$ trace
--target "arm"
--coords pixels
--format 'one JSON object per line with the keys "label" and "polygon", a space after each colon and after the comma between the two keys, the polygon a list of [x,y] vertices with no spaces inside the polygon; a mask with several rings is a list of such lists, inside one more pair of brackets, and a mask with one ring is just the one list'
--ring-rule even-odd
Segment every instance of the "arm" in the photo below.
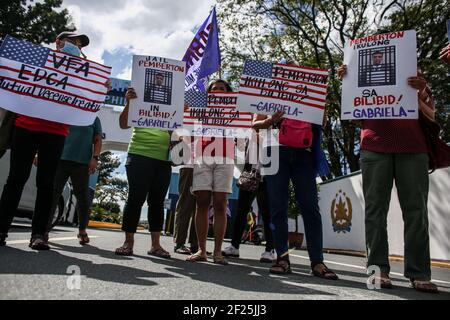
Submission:
{"label": "arm", "polygon": [[90,175],[94,173],[97,167],[98,163],[98,158],[100,155],[102,147],[102,136],[101,134],[97,134],[94,138],[93,143],[93,156],[89,164],[89,173]]}
{"label": "arm", "polygon": [[420,112],[427,117],[433,120],[435,119],[435,110],[434,101],[432,97],[430,88],[428,87],[426,79],[419,75],[417,76],[408,78],[408,84],[412,87],[418,91],[419,112]]}
{"label": "arm", "polygon": [[133,88],[129,88],[126,93],[125,98],[126,96],[126,104],[124,109],[120,115],[119,120],[119,124],[121,129],[128,129],[131,127],[129,126],[128,125],[128,120],[129,104],[131,99],[135,99],[138,97],[137,96],[134,89]]}
{"label": "arm", "polygon": [[273,124],[280,122],[282,120],[285,113],[283,112],[277,112],[270,117],[266,115],[256,114],[254,117],[252,127],[254,129],[257,131],[261,129],[266,129],[270,128]]}

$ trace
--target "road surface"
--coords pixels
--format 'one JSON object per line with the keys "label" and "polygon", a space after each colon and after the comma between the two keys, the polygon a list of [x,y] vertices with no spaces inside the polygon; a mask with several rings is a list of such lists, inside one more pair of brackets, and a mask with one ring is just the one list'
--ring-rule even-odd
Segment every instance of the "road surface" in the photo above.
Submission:
{"label": "road surface", "polygon": [[[123,243],[123,235],[121,231],[90,229],[91,246],[81,247],[76,239],[76,229],[68,227],[58,227],[50,234],[51,251],[37,252],[28,248],[31,227],[26,224],[14,225],[10,233],[8,246],[0,248],[0,299],[129,299],[232,300],[249,300],[352,299],[374,300],[379,299],[450,299],[450,269],[440,268],[432,268],[433,279],[442,292],[437,295],[420,293],[410,288],[408,282],[402,275],[403,264],[399,262],[392,262],[392,278],[396,289],[388,290],[368,290],[366,284],[366,278],[363,258],[340,255],[326,254],[325,259],[328,266],[337,272],[342,280],[336,281],[328,281],[314,277],[309,274],[309,261],[306,251],[294,250],[291,255],[293,274],[286,276],[269,275],[268,270],[269,265],[258,262],[263,246],[242,245],[240,259],[230,259],[230,265],[222,266],[211,263],[185,263],[186,256],[173,253],[173,238],[162,236],[162,245],[173,255],[170,261],[146,255],[149,248],[150,237],[148,233],[143,232],[136,235],[134,257],[116,257],[112,251]],[[74,277],[72,272],[79,272],[81,277]],[[210,240],[207,247],[212,250],[213,244]]]}

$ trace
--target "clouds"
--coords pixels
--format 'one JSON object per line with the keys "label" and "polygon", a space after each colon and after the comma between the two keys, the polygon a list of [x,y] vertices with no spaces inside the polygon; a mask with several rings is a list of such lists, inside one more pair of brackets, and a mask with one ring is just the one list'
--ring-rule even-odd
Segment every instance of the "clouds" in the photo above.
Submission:
{"label": "clouds", "polygon": [[196,30],[207,17],[210,10],[215,3],[215,0],[190,0],[186,1],[172,0],[73,0],[64,0],[63,6],[68,9],[79,32],[85,33],[91,38],[91,45],[84,50],[90,59],[108,64],[113,66],[113,76],[130,79],[131,75],[131,58],[133,54],[139,54],[161,56],[176,59],[181,59],[195,34]]}

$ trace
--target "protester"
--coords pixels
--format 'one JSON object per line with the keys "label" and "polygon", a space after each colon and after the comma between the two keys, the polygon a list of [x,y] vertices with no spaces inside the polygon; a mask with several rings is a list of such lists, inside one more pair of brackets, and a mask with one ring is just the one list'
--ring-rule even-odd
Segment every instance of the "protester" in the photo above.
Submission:
{"label": "protester", "polygon": [[[257,190],[254,192],[248,191],[241,188],[239,191],[237,211],[232,230],[233,230],[231,244],[222,251],[222,254],[227,257],[240,257],[239,248],[242,241],[242,237],[246,227],[248,214],[256,197],[259,211],[262,216],[264,224],[264,234],[266,242],[265,249],[260,258],[260,262],[267,263],[271,263],[276,259],[273,242],[272,232],[270,228],[270,212],[268,202],[268,198],[266,190],[266,178],[262,177]],[[246,158],[247,160],[244,167],[244,171],[250,171],[253,169],[259,171],[259,165],[250,163],[248,154],[250,149],[247,146]]]}
{"label": "protester", "polygon": [[[164,216],[164,201],[170,184],[171,174],[171,166],[169,161],[169,155],[170,135],[168,131],[156,129],[140,128],[133,128],[133,132],[128,150],[128,158],[125,164],[129,187],[129,194],[124,208],[122,229],[125,233],[125,241],[123,245],[115,250],[115,254],[128,256],[133,255],[134,238],[140,219],[142,206],[147,199],[148,207],[148,216],[149,230],[151,234],[151,248],[147,254],[165,258],[170,258],[170,254],[161,246],[160,241],[161,231],[163,230]],[[130,99],[137,99],[136,91],[131,87],[126,94],[126,105],[120,116],[120,128],[124,129],[128,129],[128,116]]]}
{"label": "protester", "polygon": [[445,62],[450,64],[450,45],[449,43],[446,47],[441,50],[440,55],[440,59]]}
{"label": "protester", "polygon": [[[404,222],[405,277],[409,278],[413,287],[417,290],[434,293],[438,292],[436,285],[430,282],[431,278],[428,213],[427,208],[429,185],[428,166],[429,162],[425,137],[418,120],[412,119],[379,119],[375,120],[363,120],[361,135],[361,162],[363,185],[363,190],[365,201],[365,227],[367,254],[367,266],[378,266],[381,271],[379,279],[382,288],[392,288],[392,283],[389,277],[390,270],[388,246],[387,219],[393,184],[395,182]],[[432,95],[425,79],[420,75],[408,78],[408,84],[418,91],[419,103],[419,112],[434,120],[434,103]],[[343,65],[338,70],[338,74],[341,80],[347,72],[347,66]]]}
{"label": "protester", "polygon": [[[79,232],[77,236],[81,245],[88,244],[90,241],[86,231],[89,221],[90,208],[89,189],[89,176],[93,174],[97,167],[102,146],[102,129],[100,119],[97,117],[92,125],[88,126],[71,126],[69,135],[67,136],[60,162],[59,162],[55,178],[54,187],[53,207],[51,213],[55,212],[60,196],[69,177],[70,178],[77,201],[77,212],[79,224],[78,226]],[[50,231],[51,225],[48,226]]]}
{"label": "protester", "polygon": [[[202,139],[196,139],[196,149],[199,141],[201,144],[201,152],[200,156],[194,149],[193,191],[196,197],[196,229],[199,247],[199,251],[188,257],[187,261],[194,262],[207,261],[206,245],[208,230],[208,212],[211,202],[214,208],[214,239],[215,245],[213,255],[213,261],[217,264],[227,265],[229,263],[222,254],[221,249],[226,230],[227,222],[226,212],[228,195],[232,193],[232,186],[234,167],[234,139],[213,138],[209,139],[205,137]],[[227,82],[219,79],[211,82],[208,87],[208,92],[231,92],[232,90]]]}
{"label": "protester", "polygon": [[[37,187],[37,193],[32,223],[32,233],[30,243],[31,248],[37,250],[46,250],[50,248],[44,236],[51,211],[55,176],[58,163],[64,147],[65,138],[69,132],[69,125],[22,115],[17,115],[11,144],[10,167],[9,175],[0,200],[0,245],[5,245],[8,231],[18,207],[25,184],[29,178],[34,159],[38,154],[36,183]],[[56,50],[78,56],[81,56],[81,49],[89,44],[89,38],[85,35],[80,35],[68,32],[63,32],[56,38]]]}
{"label": "protester", "polygon": [[[338,276],[323,263],[323,239],[322,222],[318,204],[318,195],[316,181],[316,176],[328,175],[328,167],[321,146],[321,127],[297,120],[283,119],[284,113],[278,112],[271,116],[263,115],[255,115],[253,126],[255,130],[285,127],[279,132],[283,132],[289,141],[309,141],[310,146],[300,147],[279,143],[269,143],[266,154],[273,159],[272,155],[279,154],[278,171],[274,174],[266,176],[272,229],[277,259],[276,263],[270,268],[270,272],[276,274],[286,274],[291,273],[288,242],[288,226],[289,182],[292,181],[294,187],[295,195],[304,223],[308,251],[313,275],[324,279],[337,280]],[[305,132],[306,137],[294,136],[293,132]],[[297,66],[297,62],[286,62],[286,64]],[[291,128],[301,128],[305,130],[291,130]]]}
{"label": "protester", "polygon": [[[179,184],[178,186],[179,196],[176,208],[174,226],[174,239],[175,245],[174,252],[182,254],[192,254],[198,252],[198,244],[195,227],[195,221],[196,201],[194,196],[191,192],[193,177],[193,165],[185,165],[180,169],[179,178]],[[189,238],[190,248],[186,248],[185,244],[189,232]]]}

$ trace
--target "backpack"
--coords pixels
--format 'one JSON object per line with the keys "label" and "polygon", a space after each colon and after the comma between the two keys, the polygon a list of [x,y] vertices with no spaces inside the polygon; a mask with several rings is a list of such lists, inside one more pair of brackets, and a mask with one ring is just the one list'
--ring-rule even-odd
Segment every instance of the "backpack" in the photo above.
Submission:
{"label": "backpack", "polygon": [[281,125],[279,133],[279,143],[286,146],[297,148],[309,148],[312,146],[313,138],[313,133],[312,126],[310,123],[302,121],[290,119],[284,119]]}

